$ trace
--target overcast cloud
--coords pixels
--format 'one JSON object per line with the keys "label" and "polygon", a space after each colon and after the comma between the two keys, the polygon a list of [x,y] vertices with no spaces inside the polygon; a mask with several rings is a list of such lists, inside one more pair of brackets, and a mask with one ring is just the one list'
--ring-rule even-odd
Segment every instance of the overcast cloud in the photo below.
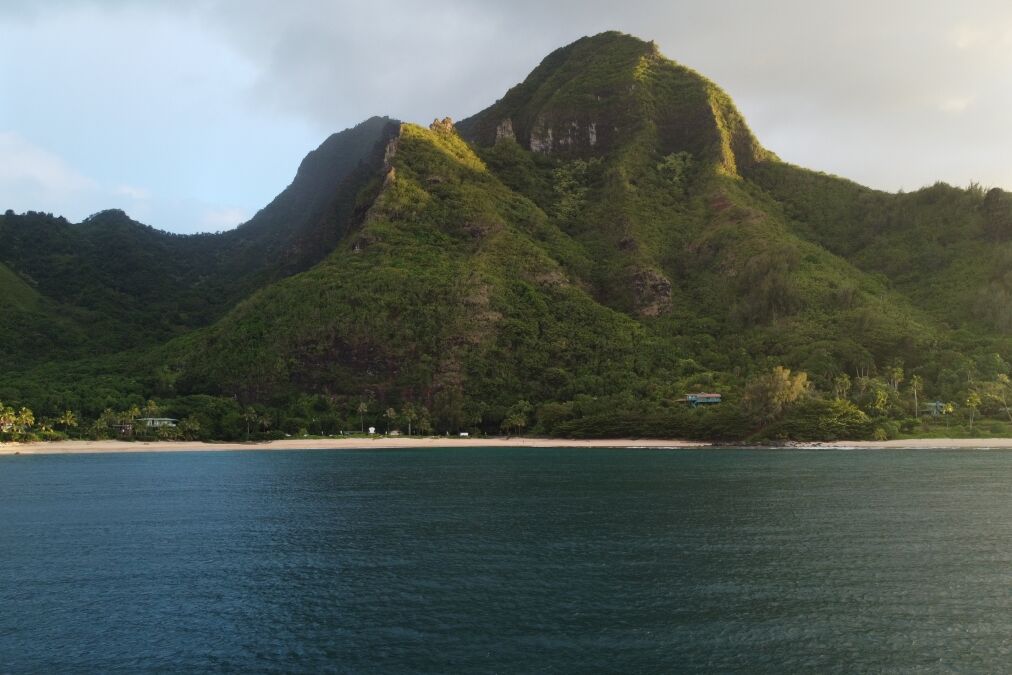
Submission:
{"label": "overcast cloud", "polygon": [[657,41],[664,54],[711,77],[735,99],[764,145],[786,160],[888,190],[915,189],[941,179],[962,186],[974,181],[1012,189],[1012,128],[1006,120],[1012,105],[1012,6],[1001,2],[767,2],[633,2],[512,0],[508,2],[376,2],[193,0],[158,3],[0,1],[0,183],[0,209],[53,211],[76,221],[101,208],[119,207],[146,223],[176,231],[223,229],[250,217],[290,181],[301,158],[328,135],[378,113],[425,123],[437,116],[465,117],[488,105],[521,79],[551,50],[587,34],[615,28]]}

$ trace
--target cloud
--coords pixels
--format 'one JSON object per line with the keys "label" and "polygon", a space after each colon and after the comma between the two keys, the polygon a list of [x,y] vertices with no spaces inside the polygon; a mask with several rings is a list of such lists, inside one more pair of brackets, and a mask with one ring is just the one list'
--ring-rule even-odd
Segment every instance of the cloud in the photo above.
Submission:
{"label": "cloud", "polygon": [[69,166],[60,156],[34,145],[14,132],[0,132],[0,185],[16,185],[34,192],[61,194],[78,193],[95,189],[96,183]]}
{"label": "cloud", "polygon": [[[666,55],[712,78],[735,99],[762,142],[788,161],[845,176],[882,189],[913,188],[940,180],[963,185],[972,180],[1006,186],[1012,131],[1005,118],[1012,105],[1012,6],[1003,0],[910,0],[837,2],[722,0],[705,3],[688,1],[519,0],[503,3],[469,1],[357,3],[326,0],[185,0],[141,4],[124,0],[0,0],[0,43],[31,58],[0,60],[0,79],[5,85],[0,127],[43,142],[70,176],[109,186],[144,185],[150,194],[106,188],[103,193],[148,211],[155,225],[184,231],[201,225],[207,213],[235,209],[251,214],[271,200],[291,178],[302,156],[331,133],[379,113],[424,123],[447,114],[458,119],[481,110],[522,79],[552,50],[583,36],[614,28],[656,41]],[[56,211],[63,206],[41,195],[73,193],[65,189],[35,192],[39,201],[22,207]],[[50,163],[49,185],[62,174]]]}
{"label": "cloud", "polygon": [[[722,0],[714,3],[583,0],[518,0],[508,3],[441,2],[337,3],[321,0],[281,5],[265,0],[225,0],[201,6],[208,23],[257,69],[249,103],[304,117],[321,127],[338,128],[379,113],[419,122],[447,114],[460,118],[488,106],[522,78],[550,51],[583,35],[615,28],[657,41],[665,54],[707,75],[732,94],[762,141],[789,161],[838,173],[886,190],[932,183],[938,178],[961,184],[985,176],[996,182],[1007,173],[991,152],[996,142],[1008,155],[1012,148],[1012,134],[996,111],[1012,106],[1012,6],[996,0],[979,0],[957,4],[940,0],[857,0],[837,2]],[[972,176],[964,168],[978,162]]]}
{"label": "cloud", "polygon": [[147,189],[139,187],[127,185],[118,185],[113,190],[114,194],[126,197],[130,199],[139,201],[148,200],[151,198],[151,192]]}
{"label": "cloud", "polygon": [[957,114],[965,111],[972,103],[972,99],[967,97],[951,97],[943,100],[939,105],[940,110],[947,113]]}
{"label": "cloud", "polygon": [[180,232],[216,231],[230,229],[248,219],[248,212],[242,208],[218,205],[197,199],[157,195],[147,188],[128,184],[106,185],[86,175],[54,152],[38,146],[13,132],[0,132],[0,212],[9,209],[16,212],[41,211],[64,216],[75,223],[98,211],[110,208],[120,208],[139,221],[164,226],[168,224],[170,230]]}
{"label": "cloud", "polygon": [[95,208],[100,202],[100,188],[98,183],[85,175],[55,153],[36,145],[14,132],[0,132],[0,210],[25,211],[29,210],[46,211],[61,215],[82,217],[100,208]]}
{"label": "cloud", "polygon": [[205,211],[200,218],[200,226],[203,231],[217,231],[231,229],[244,222],[248,219],[247,212],[240,208],[219,208]]}

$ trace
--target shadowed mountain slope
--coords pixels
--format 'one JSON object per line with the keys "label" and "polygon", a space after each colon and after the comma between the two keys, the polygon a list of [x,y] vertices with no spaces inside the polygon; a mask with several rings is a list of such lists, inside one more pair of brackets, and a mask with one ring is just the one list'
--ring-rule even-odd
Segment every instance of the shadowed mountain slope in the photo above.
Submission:
{"label": "shadowed mountain slope", "polygon": [[[247,294],[269,282],[313,266],[338,242],[354,212],[359,191],[380,170],[385,142],[398,126],[387,118],[373,118],[356,127],[334,135],[306,157],[291,185],[246,223],[231,231],[217,234],[177,235],[141,225],[119,210],[102,211],[77,224],[42,213],[0,215],[0,260],[16,273],[21,282],[55,306],[88,337],[68,346],[70,353],[92,354],[151,344],[209,323]],[[49,351],[16,349],[5,343],[6,357],[21,360],[48,359],[54,356]]]}

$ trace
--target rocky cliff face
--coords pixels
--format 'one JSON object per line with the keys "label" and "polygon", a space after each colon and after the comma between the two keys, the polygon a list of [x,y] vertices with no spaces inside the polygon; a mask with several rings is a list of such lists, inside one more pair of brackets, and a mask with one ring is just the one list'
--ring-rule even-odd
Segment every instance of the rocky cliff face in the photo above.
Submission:
{"label": "rocky cliff face", "polygon": [[646,135],[662,155],[684,151],[719,168],[723,173],[734,174],[766,155],[727,95],[704,77],[663,57],[652,42],[613,32],[582,39],[549,55],[525,81],[511,89],[500,101],[471,118],[458,122],[457,129],[466,138],[483,146],[511,140],[536,153],[552,155],[560,159],[602,156]]}

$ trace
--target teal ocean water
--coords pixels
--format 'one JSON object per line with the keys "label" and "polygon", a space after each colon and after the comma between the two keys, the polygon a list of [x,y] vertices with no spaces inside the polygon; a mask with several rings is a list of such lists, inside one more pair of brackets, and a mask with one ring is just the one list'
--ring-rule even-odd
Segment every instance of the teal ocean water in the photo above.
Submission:
{"label": "teal ocean water", "polygon": [[457,449],[449,450],[334,452],[250,452],[0,457],[0,672],[256,671],[261,672],[810,672],[927,671],[1008,672],[1012,667],[1012,453],[997,451],[918,451]]}

